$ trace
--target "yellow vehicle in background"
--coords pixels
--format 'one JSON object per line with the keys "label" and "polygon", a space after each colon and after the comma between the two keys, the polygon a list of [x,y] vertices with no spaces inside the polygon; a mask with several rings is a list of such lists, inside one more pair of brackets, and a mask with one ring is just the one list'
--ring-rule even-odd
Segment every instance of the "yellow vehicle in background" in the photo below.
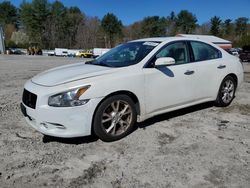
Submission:
{"label": "yellow vehicle in background", "polygon": [[90,50],[86,50],[88,51],[81,51],[76,55],[79,57],[90,58],[94,57],[94,55],[92,51]]}
{"label": "yellow vehicle in background", "polygon": [[29,47],[27,49],[27,54],[30,55],[43,55],[42,49],[41,49],[37,43],[31,43]]}

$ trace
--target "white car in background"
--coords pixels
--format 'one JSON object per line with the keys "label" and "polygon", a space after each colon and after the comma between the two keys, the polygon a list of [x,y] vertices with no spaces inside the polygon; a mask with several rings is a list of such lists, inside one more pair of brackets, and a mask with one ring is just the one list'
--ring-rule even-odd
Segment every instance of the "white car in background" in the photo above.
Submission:
{"label": "white car in background", "polygon": [[59,137],[76,137],[89,135],[93,133],[104,141],[114,141],[123,138],[131,132],[136,121],[141,122],[148,118],[167,112],[210,101],[215,101],[216,105],[224,107],[229,105],[234,98],[236,89],[243,81],[243,68],[238,58],[232,56],[214,44],[205,42],[200,40],[180,37],[172,37],[168,38],[151,38],[132,41],[118,46],[97,59],[87,63],[88,64],[81,63],[55,68],[42,73],[34,77],[25,84],[21,106],[22,111],[28,123],[35,129],[44,134]]}
{"label": "white car in background", "polygon": [[98,57],[108,52],[110,49],[106,48],[94,48],[93,51],[94,57]]}

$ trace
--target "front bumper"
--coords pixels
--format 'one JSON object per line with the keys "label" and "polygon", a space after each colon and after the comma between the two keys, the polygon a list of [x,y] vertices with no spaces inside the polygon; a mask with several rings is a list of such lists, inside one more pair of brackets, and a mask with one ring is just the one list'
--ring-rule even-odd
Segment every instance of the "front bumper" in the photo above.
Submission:
{"label": "front bumper", "polygon": [[86,104],[80,107],[58,108],[54,108],[46,106],[40,107],[33,109],[28,107],[22,103],[22,111],[28,124],[38,131],[46,135],[54,136],[59,137],[73,137],[86,136],[91,134],[91,127],[93,114],[95,109],[97,105],[100,101],[100,99],[93,99]]}
{"label": "front bumper", "polygon": [[29,107],[23,103],[21,103],[21,109],[23,113],[28,124],[38,131],[43,134],[58,137],[62,137],[66,138],[72,137],[87,136],[91,134],[91,128],[93,115],[96,108],[99,103],[103,98],[90,99],[85,105],[73,107],[54,107],[48,106],[47,102],[44,101],[45,95],[40,92],[39,94],[39,89],[33,87],[40,87],[38,86],[28,87],[31,85],[29,84],[24,88],[31,92],[36,93],[38,97],[36,107],[35,109]]}

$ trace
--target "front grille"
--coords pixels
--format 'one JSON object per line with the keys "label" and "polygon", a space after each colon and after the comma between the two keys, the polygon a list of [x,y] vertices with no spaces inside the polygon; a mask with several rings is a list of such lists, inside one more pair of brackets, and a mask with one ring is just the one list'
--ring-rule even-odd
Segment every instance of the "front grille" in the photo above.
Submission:
{"label": "front grille", "polygon": [[30,92],[25,89],[24,88],[22,100],[25,105],[31,108],[35,109],[36,107],[37,95],[34,94]]}

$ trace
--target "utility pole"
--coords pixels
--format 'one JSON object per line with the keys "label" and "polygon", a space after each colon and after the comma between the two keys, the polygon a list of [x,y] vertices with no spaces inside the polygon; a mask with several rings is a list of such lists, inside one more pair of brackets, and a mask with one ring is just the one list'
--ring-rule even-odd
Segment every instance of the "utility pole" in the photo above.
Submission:
{"label": "utility pole", "polygon": [[4,54],[5,52],[4,36],[2,27],[0,24],[0,54]]}

